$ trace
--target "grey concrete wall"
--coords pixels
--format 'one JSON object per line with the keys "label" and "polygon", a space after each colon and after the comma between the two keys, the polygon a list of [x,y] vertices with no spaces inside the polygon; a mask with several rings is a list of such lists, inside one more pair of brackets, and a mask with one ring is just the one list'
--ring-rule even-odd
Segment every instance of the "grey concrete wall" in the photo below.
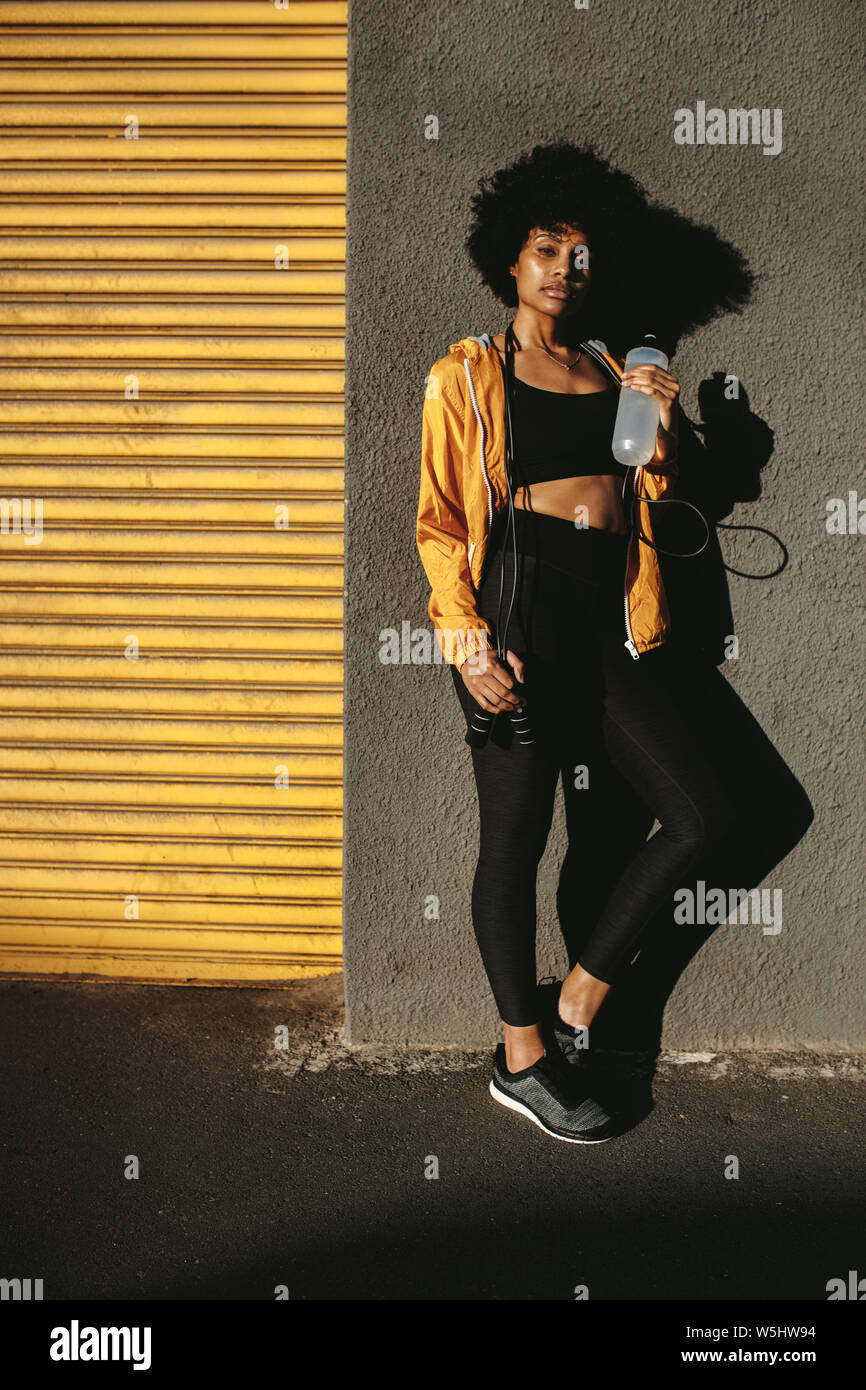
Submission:
{"label": "grey concrete wall", "polygon": [[[349,102],[345,850],[346,991],[351,1041],[494,1042],[498,1021],[471,930],[470,893],[478,837],[475,792],[460,712],[445,665],[381,664],[380,630],[427,627],[428,586],[415,547],[422,401],[428,368],[458,337],[503,329],[511,316],[481,285],[462,248],[475,181],[541,140],[590,140],[651,192],[740,246],[761,279],[750,307],[684,340],[673,364],[687,414],[699,420],[698,389],[720,371],[740,377],[755,413],[775,434],[758,495],[736,500],[728,521],[761,526],[782,539],[791,559],[779,577],[764,583],[728,577],[741,655],[719,666],[719,678],[755,717],[791,774],[757,818],[767,825],[805,789],[815,819],[761,882],[783,892],[783,929],[766,936],[758,925],[722,925],[662,990],[664,1046],[680,1049],[774,1047],[856,1048],[864,1043],[863,796],[863,535],[827,533],[827,500],[866,494],[863,472],[864,396],[858,297],[862,272],[862,108],[855,58],[864,22],[849,0],[592,4],[584,13],[565,0],[433,0],[402,4],[351,0]],[[782,108],[782,151],[768,156],[757,146],[678,146],[673,141],[674,111],[704,100],[708,106]],[[566,962],[555,918],[556,875],[566,844],[560,791],[551,839],[539,876],[539,971],[561,973]],[[773,569],[779,548],[760,533],[721,532],[727,562],[751,572]],[[732,767],[745,803],[759,805],[764,782],[748,760]],[[439,139],[425,139],[425,117],[438,117]],[[438,920],[424,919],[429,894],[438,899]],[[640,1010],[639,990],[623,1011]]]}

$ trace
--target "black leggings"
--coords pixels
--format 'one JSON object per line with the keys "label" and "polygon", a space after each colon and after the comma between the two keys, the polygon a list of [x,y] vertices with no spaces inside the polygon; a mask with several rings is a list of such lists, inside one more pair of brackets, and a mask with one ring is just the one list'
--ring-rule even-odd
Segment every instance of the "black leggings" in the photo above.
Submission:
{"label": "black leggings", "polygon": [[[684,885],[706,848],[732,831],[734,811],[713,758],[712,731],[704,722],[687,658],[672,639],[634,660],[625,647],[624,588],[626,537],[593,528],[577,528],[569,520],[515,509],[521,585],[509,622],[506,645],[524,660],[526,705],[536,743],[529,748],[514,737],[507,712],[497,714],[487,746],[471,749],[480,813],[480,849],[472,894],[472,918],[479,949],[501,1019],[514,1027],[538,1022],[535,951],[537,870],[549,836],[557,781],[562,778],[569,843],[557,890],[558,916],[572,967],[576,964],[608,984],[634,956],[638,939],[654,914]],[[500,574],[504,563],[502,626],[508,609],[514,572],[511,535],[503,546],[505,514],[499,514],[478,596],[478,612],[496,629]],[[479,709],[454,666],[450,668],[467,722]],[[655,817],[661,829],[645,839]]]}

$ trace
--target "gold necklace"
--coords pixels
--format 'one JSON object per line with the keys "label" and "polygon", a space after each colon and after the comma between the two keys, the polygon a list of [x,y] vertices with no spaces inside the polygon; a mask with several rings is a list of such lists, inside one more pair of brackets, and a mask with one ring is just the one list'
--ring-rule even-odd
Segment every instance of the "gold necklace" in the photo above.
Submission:
{"label": "gold necklace", "polygon": [[582,357],[582,350],[578,350],[577,356],[572,363],[568,364],[562,361],[543,345],[542,346],[542,350],[546,352],[549,357],[570,372]]}
{"label": "gold necklace", "polygon": [[570,372],[578,363],[582,355],[582,350],[578,350],[577,356],[572,363],[568,364],[562,361],[552,353],[543,345],[539,346],[531,345],[525,348],[521,345],[514,334],[514,340],[521,351],[532,350],[543,350],[554,361],[559,365]]}
{"label": "gold necklace", "polygon": [[539,346],[534,345],[530,345],[522,349],[523,351],[530,350],[542,350],[556,363],[568,371],[571,371],[578,363],[582,355],[582,350],[578,350],[577,356],[572,363],[569,364],[562,361],[543,345]]}

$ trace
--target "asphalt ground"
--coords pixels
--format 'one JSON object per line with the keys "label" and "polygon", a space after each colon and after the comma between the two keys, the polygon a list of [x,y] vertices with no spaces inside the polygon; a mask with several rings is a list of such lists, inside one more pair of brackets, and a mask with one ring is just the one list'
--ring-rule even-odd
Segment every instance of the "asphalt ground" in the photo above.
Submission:
{"label": "asphalt ground", "polygon": [[42,1278],[44,1300],[273,1300],[278,1287],[292,1300],[828,1300],[828,1280],[866,1274],[863,1213],[865,1058],[846,1054],[599,1054],[607,1082],[628,1088],[635,1118],[624,1134],[599,1146],[563,1144],[494,1102],[488,1091],[492,1053],[453,1049],[349,1048],[342,1033],[342,978],[336,976],[275,990],[10,981],[2,982],[2,1277]]}

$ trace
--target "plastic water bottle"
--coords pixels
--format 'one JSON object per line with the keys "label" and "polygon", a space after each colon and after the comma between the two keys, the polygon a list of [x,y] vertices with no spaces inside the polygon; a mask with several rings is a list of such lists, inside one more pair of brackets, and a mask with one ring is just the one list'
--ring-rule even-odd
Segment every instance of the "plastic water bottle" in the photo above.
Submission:
{"label": "plastic water bottle", "polygon": [[[615,423],[612,445],[613,456],[620,464],[635,467],[646,465],[654,457],[659,421],[660,410],[658,401],[645,393],[624,386],[621,391]],[[631,349],[625,358],[625,370],[642,365],[658,365],[667,370],[669,363],[668,357],[654,345],[656,336],[647,334],[641,346]]]}

